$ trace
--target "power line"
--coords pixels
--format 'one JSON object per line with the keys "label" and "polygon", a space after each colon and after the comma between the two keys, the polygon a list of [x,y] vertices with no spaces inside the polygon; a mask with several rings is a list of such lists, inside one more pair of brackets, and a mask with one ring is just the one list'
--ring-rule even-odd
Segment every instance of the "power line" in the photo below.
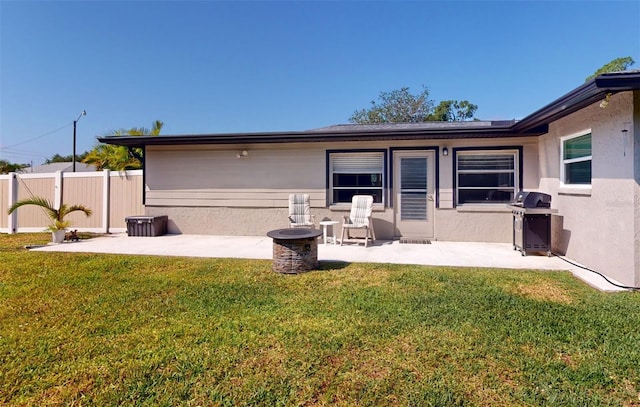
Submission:
{"label": "power line", "polygon": [[0,150],[6,150],[10,148],[14,147],[31,142],[38,139],[46,136],[61,130],[72,125],[73,123],[71,122],[61,127],[43,134],[39,136],[26,140],[22,142],[11,145],[10,146],[0,147]]}
{"label": "power line", "polygon": [[30,150],[32,149],[22,149],[8,148],[3,150],[6,154],[21,155],[40,155],[45,156],[46,154],[41,152]]}
{"label": "power line", "polygon": [[20,161],[26,159],[30,160],[34,160],[34,159],[43,161],[47,159],[47,155],[42,152],[30,150],[14,149],[7,149],[5,150],[0,150],[0,159],[15,161]]}
{"label": "power line", "polygon": [[18,161],[27,159],[31,160],[35,159],[44,161],[48,158],[45,154],[39,153],[22,153],[8,152],[4,152],[0,155],[0,159],[2,159],[14,161]]}

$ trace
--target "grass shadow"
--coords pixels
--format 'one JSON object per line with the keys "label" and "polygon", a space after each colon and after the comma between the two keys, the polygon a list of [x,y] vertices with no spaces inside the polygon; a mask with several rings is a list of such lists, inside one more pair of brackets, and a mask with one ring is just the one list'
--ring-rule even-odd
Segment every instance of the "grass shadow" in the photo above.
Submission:
{"label": "grass shadow", "polygon": [[318,268],[314,271],[329,271],[340,270],[345,268],[349,266],[351,263],[349,262],[337,260],[320,260]]}

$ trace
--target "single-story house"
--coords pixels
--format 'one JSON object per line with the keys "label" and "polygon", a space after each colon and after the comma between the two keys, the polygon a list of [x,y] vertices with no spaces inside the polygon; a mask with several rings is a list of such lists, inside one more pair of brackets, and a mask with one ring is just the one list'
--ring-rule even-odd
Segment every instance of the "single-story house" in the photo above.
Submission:
{"label": "single-story house", "polygon": [[513,242],[513,215],[508,206],[518,191],[538,191],[552,196],[552,250],[627,285],[640,286],[640,70],[602,74],[522,119],[507,121],[440,122],[372,125],[345,124],[304,131],[220,134],[101,137],[100,142],[144,149],[144,203],[147,216],[169,215],[169,233],[236,235],[265,235],[268,230],[287,227],[288,194],[309,193],[315,218],[339,220],[348,212],[353,194],[374,195],[374,228],[377,239],[420,238],[447,241]]}
{"label": "single-story house", "polygon": [[[54,173],[58,171],[63,172],[73,172],[73,162],[56,162],[54,163],[25,167],[19,172],[24,173]],[[90,165],[84,163],[76,162],[76,172],[95,172],[97,167]]]}

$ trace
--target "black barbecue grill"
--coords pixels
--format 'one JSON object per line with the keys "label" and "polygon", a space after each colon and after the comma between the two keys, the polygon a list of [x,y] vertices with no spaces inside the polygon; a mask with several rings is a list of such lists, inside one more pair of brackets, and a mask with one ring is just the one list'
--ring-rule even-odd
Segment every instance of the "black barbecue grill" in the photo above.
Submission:
{"label": "black barbecue grill", "polygon": [[517,193],[513,206],[516,206],[524,208],[550,208],[551,204],[551,197],[550,195],[538,192],[531,192],[521,191]]}
{"label": "black barbecue grill", "polygon": [[551,256],[551,214],[557,211],[551,209],[551,196],[540,192],[533,192],[521,191],[516,194],[515,200],[510,206],[513,216],[513,242],[514,250],[519,250],[524,257],[530,252],[546,252],[547,256]]}

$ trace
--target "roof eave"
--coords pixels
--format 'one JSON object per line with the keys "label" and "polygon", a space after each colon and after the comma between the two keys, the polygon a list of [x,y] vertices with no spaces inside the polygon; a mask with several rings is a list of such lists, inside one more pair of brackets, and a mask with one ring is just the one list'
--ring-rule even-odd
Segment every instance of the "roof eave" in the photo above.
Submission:
{"label": "roof eave", "polygon": [[600,75],[594,79],[597,87],[603,89],[606,93],[636,90],[640,89],[640,70],[635,70],[635,71],[619,73],[609,73]]}
{"label": "roof eave", "polygon": [[635,71],[628,73],[617,73],[603,74],[593,79],[559,98],[524,118],[515,124],[513,130],[517,132],[527,131],[544,124],[548,124],[601,100],[608,94],[640,89],[640,71]]}
{"label": "roof eave", "polygon": [[97,138],[100,142],[131,147],[139,147],[153,145],[223,144],[262,144],[281,143],[312,142],[359,141],[405,140],[428,139],[492,138],[514,136],[533,136],[543,134],[546,130],[545,128],[531,129],[521,134],[514,134],[511,123],[507,125],[495,126],[483,128],[422,129],[378,130],[327,132],[281,132],[259,133],[242,133],[199,135],[153,136],[134,136],[130,137],[116,136]]}

